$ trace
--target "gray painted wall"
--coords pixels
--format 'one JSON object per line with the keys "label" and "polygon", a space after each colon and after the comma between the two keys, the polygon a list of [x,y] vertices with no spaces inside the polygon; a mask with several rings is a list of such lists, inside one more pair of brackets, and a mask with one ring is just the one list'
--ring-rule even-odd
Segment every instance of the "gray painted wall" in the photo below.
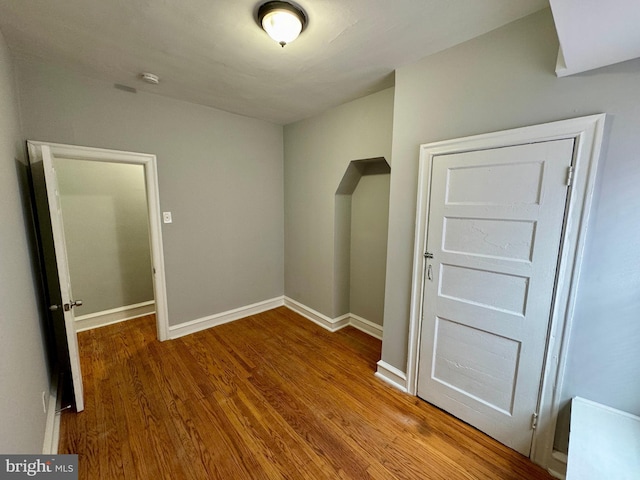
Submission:
{"label": "gray painted wall", "polygon": [[[289,296],[331,317],[334,313],[334,192],[350,160],[382,156],[392,163],[383,360],[405,370],[419,144],[602,112],[610,114],[571,341],[563,397],[580,395],[639,415],[640,384],[635,380],[640,369],[640,295],[640,253],[634,243],[640,232],[639,158],[640,104],[640,59],[559,80],[554,73],[558,44],[550,12],[546,10],[397,71],[395,93],[390,89],[330,110],[319,116],[289,125],[284,129],[285,292]],[[23,59],[18,63],[25,136],[33,139],[156,153],[159,161],[161,209],[174,211],[175,221],[163,229],[169,294],[170,322],[176,324],[282,294],[283,271],[282,130],[279,126],[148,94],[130,95],[103,83]],[[35,436],[40,441],[43,415],[37,413],[40,400],[32,398],[46,382],[43,353],[15,171],[17,132],[6,49],[0,44],[0,134],[2,215],[0,305],[3,332],[1,380],[19,395],[2,399],[2,451],[33,450]]]}
{"label": "gray painted wall", "polygon": [[341,193],[335,195],[334,243],[333,274],[333,307],[334,317],[340,316],[350,313],[350,293],[351,271],[351,237],[352,215],[352,193],[346,194]]}
{"label": "gray painted wall", "polygon": [[32,224],[25,198],[25,157],[20,129],[12,61],[3,37],[0,32],[0,275],[0,382],[2,393],[0,400],[0,453],[42,453],[46,416],[43,411],[42,392],[49,393],[49,375],[46,363],[44,333],[38,309],[37,278],[34,272],[29,249],[30,233],[25,227]]}
{"label": "gray painted wall", "polygon": [[152,94],[123,92],[106,83],[31,59],[17,59],[24,136],[29,139],[157,154],[161,211],[173,212],[173,223],[162,225],[170,326],[281,296],[283,292],[283,166],[282,126]]}
{"label": "gray painted wall", "polygon": [[323,314],[333,318],[341,314],[336,309],[345,302],[334,302],[335,292],[334,265],[334,240],[335,194],[350,161],[383,156],[389,162],[391,150],[393,89],[388,89],[332,109],[318,116],[285,126],[284,131],[285,157],[285,294]]}
{"label": "gray painted wall", "polygon": [[154,300],[144,168],[140,165],[94,162],[56,158],[54,162],[59,185],[71,281],[74,299],[82,299],[83,307],[76,307],[76,316],[88,314]]}
{"label": "gray painted wall", "polygon": [[350,275],[350,312],[379,325],[383,324],[386,269],[389,205],[389,195],[390,175],[386,174],[362,176],[352,196]]}
{"label": "gray painted wall", "polygon": [[640,234],[640,167],[640,59],[561,79],[554,75],[558,43],[550,10],[543,11],[411,65],[399,69],[396,73],[389,237],[382,360],[404,371],[406,363],[419,144],[604,112],[609,114],[606,137],[578,295],[562,398],[566,400],[577,395],[640,415],[640,320],[640,250],[636,244]]}

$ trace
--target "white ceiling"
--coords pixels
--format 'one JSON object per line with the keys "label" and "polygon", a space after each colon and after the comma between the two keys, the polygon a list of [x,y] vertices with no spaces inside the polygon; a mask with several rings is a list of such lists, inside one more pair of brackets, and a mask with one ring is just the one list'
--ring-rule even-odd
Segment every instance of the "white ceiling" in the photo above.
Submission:
{"label": "white ceiling", "polygon": [[[331,107],[393,85],[394,69],[482,34],[548,6],[548,0],[297,0],[309,16],[309,26],[295,42],[282,49],[255,24],[254,15],[260,0],[0,0],[0,29],[14,55],[34,56],[115,83],[282,124],[311,116]],[[162,79],[159,86],[144,84],[137,76],[143,71],[156,73]]]}

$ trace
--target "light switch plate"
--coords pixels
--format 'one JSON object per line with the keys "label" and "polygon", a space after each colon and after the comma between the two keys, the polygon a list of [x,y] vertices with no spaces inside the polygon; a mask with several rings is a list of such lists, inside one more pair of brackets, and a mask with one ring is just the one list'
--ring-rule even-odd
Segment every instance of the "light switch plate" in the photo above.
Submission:
{"label": "light switch plate", "polygon": [[172,216],[171,212],[163,212],[163,223],[167,224],[168,223],[172,223]]}

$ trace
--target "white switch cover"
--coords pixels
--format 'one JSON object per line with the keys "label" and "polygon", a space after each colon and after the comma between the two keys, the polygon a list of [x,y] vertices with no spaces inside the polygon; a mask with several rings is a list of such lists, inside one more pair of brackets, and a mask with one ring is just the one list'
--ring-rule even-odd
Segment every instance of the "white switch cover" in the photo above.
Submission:
{"label": "white switch cover", "polygon": [[168,223],[172,223],[172,216],[171,212],[163,212],[163,221],[166,225]]}

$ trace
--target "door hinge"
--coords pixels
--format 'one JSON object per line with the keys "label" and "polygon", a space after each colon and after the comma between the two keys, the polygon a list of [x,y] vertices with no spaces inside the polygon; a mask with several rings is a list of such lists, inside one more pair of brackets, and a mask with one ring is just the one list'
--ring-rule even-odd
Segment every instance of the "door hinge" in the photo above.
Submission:
{"label": "door hinge", "polygon": [[574,173],[574,168],[573,166],[569,166],[567,170],[567,172],[566,185],[570,187],[572,185]]}
{"label": "door hinge", "polygon": [[531,417],[531,429],[535,430],[537,427],[538,417],[538,413],[534,412]]}

